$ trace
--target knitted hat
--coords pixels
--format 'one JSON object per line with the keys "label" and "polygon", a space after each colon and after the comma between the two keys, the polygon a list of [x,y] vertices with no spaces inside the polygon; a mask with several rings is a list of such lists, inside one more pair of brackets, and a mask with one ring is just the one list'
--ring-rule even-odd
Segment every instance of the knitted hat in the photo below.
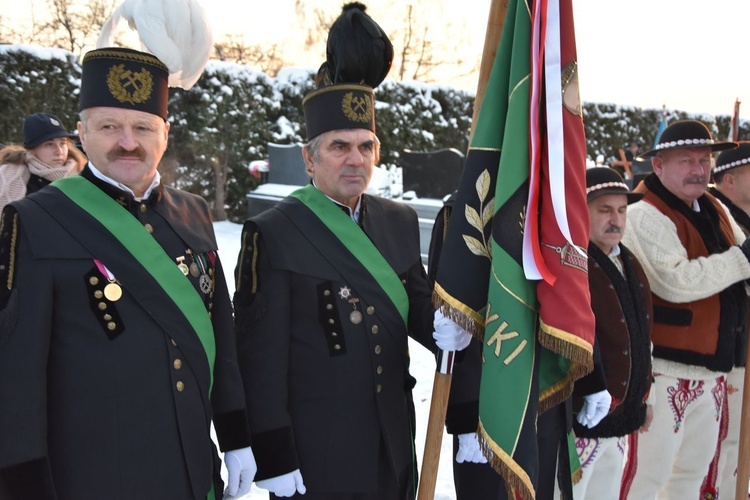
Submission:
{"label": "knitted hat", "polygon": [[750,164],[750,142],[743,141],[738,143],[739,147],[735,149],[723,151],[717,158],[715,166],[712,173],[715,174],[735,168],[743,165]]}
{"label": "knitted hat", "polygon": [[702,122],[695,120],[681,120],[671,124],[663,131],[655,148],[639,155],[639,158],[645,158],[652,157],[662,151],[674,149],[696,148],[703,147],[710,147],[712,151],[719,151],[736,148],[738,143],[732,142],[718,142],[714,141],[708,128]]}
{"label": "knitted hat", "polygon": [[24,140],[23,146],[27,149],[32,149],[41,144],[47,141],[55,138],[64,137],[72,138],[77,136],[73,134],[68,133],[57,116],[47,113],[37,113],[27,116],[24,120],[23,128]]}
{"label": "knitted hat", "polygon": [[611,194],[622,194],[626,195],[628,204],[634,203],[642,198],[643,194],[631,192],[617,171],[607,167],[595,167],[587,170],[586,175],[586,183],[587,203],[591,202],[602,195]]}

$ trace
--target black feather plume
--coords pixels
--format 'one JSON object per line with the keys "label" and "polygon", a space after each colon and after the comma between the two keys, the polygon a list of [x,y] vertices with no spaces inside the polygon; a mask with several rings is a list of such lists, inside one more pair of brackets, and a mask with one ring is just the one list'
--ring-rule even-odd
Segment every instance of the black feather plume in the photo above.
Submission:
{"label": "black feather plume", "polygon": [[344,5],[342,13],[333,24],[328,35],[326,56],[327,60],[320,67],[316,80],[318,86],[340,83],[363,83],[375,88],[380,84],[389,72],[393,57],[393,47],[387,36],[377,23],[365,13],[366,7],[357,1]]}

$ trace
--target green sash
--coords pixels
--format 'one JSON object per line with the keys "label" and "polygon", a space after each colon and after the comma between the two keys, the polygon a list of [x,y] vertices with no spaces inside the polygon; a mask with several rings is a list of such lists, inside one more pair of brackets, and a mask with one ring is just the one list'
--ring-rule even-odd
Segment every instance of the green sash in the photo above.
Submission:
{"label": "green sash", "polygon": [[211,389],[213,382],[213,370],[216,350],[212,323],[197,292],[157,242],[133,216],[123,217],[127,212],[115,201],[82,177],[73,176],[54,181],[51,185],[57,188],[82,209],[94,218],[119,241],[132,256],[156,281],[182,312],[197,334],[208,359]]}
{"label": "green sash", "polygon": [[333,203],[325,195],[311,184],[295,191],[289,195],[298,199],[310,209],[333,234],[344,245],[372,276],[392,302],[399,312],[405,324],[408,324],[409,298],[401,281],[395,272],[372,242],[356,223]]}

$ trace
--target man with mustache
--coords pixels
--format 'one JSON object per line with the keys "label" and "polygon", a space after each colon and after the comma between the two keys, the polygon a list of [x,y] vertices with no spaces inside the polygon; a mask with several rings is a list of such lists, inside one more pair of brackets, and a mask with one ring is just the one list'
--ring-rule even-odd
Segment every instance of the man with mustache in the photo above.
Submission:
{"label": "man with mustache", "polygon": [[711,171],[711,152],[737,148],[737,143],[714,141],[707,127],[696,119],[674,122],[665,129],[654,149],[641,155],[651,158],[654,173],[645,178],[639,190],[644,193],[644,199],[628,207],[629,227],[622,240],[643,265],[652,292],[653,308],[653,419],[647,431],[633,435],[630,450],[630,460],[624,481],[624,494],[634,498],[695,498],[714,454],[719,434],[721,410],[726,394],[726,374],[731,370],[747,326],[748,302],[744,281],[750,277],[750,243],[724,206],[706,191]]}
{"label": "man with mustache", "polygon": [[90,160],[80,175],[62,179],[3,209],[0,231],[0,441],[0,498],[13,500],[107,498],[213,499],[222,497],[221,464],[211,436],[212,422],[228,468],[228,494],[245,494],[250,488],[255,470],[245,412],[245,402],[237,359],[230,298],[220,262],[208,204],[201,198],[161,184],[157,167],[167,147],[168,67],[152,54],[121,48],[103,48],[87,52],[82,64],[79,135]]}
{"label": "man with mustache", "polygon": [[[596,339],[595,358],[600,354],[601,362],[595,364],[594,372],[576,382],[572,405],[578,414],[574,425],[577,452],[582,466],[582,479],[572,487],[575,499],[618,499],[628,436],[649,422],[646,400],[652,382],[650,343],[650,335],[652,312],[651,295],[646,276],[641,265],[628,248],[620,243],[625,232],[628,204],[641,200],[642,194],[632,193],[616,171],[607,167],[589,169],[586,174],[587,198],[590,225],[589,262],[589,283],[592,309],[596,318]],[[584,410],[604,385],[611,398],[604,418],[598,422],[589,421]]]}

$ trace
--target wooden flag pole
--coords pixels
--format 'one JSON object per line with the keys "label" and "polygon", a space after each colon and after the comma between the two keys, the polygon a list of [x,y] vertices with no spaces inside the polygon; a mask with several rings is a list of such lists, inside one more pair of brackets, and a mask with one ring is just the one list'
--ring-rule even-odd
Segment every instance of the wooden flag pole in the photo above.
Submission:
{"label": "wooden flag pole", "polygon": [[[438,355],[438,365],[435,375],[421,471],[419,481],[418,500],[433,500],[435,491],[445,419],[450,389],[452,373],[453,353],[440,351]],[[471,136],[473,136],[475,126],[497,50],[507,9],[507,0],[491,0],[484,46],[480,66],[479,78],[472,119]]]}
{"label": "wooden flag pole", "polygon": [[746,366],[744,378],[740,422],[737,477],[735,497],[736,500],[748,500],[748,483],[750,479],[750,440],[748,434],[750,431],[750,367]]}

